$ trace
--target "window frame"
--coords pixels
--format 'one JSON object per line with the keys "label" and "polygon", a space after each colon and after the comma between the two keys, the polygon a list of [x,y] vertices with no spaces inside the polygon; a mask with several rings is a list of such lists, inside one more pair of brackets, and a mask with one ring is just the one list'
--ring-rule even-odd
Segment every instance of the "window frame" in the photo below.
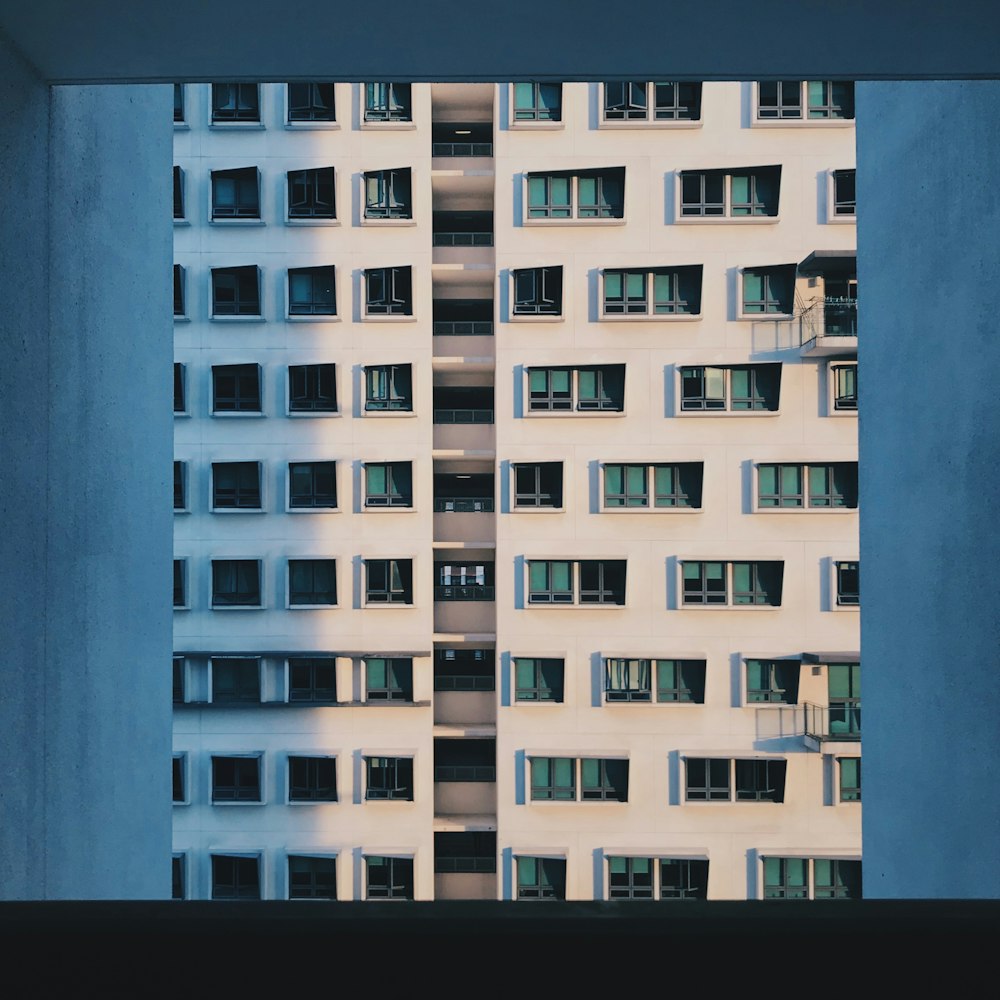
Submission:
{"label": "window frame", "polygon": [[[549,752],[525,753],[527,801],[532,804],[541,803],[578,803],[603,802],[628,803],[630,767],[628,755],[588,753],[581,754],[548,756]],[[609,776],[609,765],[624,765],[617,781]],[[589,783],[586,772],[595,770],[585,765],[596,765],[596,783],[592,774]],[[570,762],[567,781],[566,761]],[[544,781],[535,781],[540,775]]]}
{"label": "window frame", "polygon": [[[264,691],[263,658],[258,656],[215,655],[209,657],[207,682],[208,686],[208,705],[261,705]],[[232,697],[220,697],[216,690],[216,685],[221,666],[226,661],[238,661],[244,666],[243,675],[254,677],[253,682],[247,685],[244,680],[244,690],[240,690],[241,685],[238,681],[234,682],[234,693]]]}
{"label": "window frame", "polygon": [[[287,366],[287,380],[286,415],[293,419],[337,416],[341,414],[338,386],[338,374],[336,362],[316,362],[292,364]],[[302,382],[301,386],[295,383]]]}
{"label": "window frame", "polygon": [[[174,404],[173,413],[175,417],[191,415],[188,407],[187,378],[187,364],[174,361],[173,365],[174,381]],[[177,406],[180,401],[180,407]]]}
{"label": "window frame", "polygon": [[[760,265],[749,267],[740,267],[738,271],[738,279],[737,322],[771,322],[792,319],[795,313],[797,266],[793,264]],[[788,303],[790,310],[786,312],[773,311],[747,312],[746,279],[748,274],[762,274],[763,298],[754,302],[760,301],[766,310],[770,302],[781,303],[779,298],[770,294],[770,278],[782,271],[787,272],[790,276],[790,294]]]}
{"label": "window frame", "polygon": [[[360,275],[363,293],[362,302],[362,321],[373,322],[413,322],[417,320],[415,305],[414,286],[414,268],[410,265],[365,268]],[[382,299],[372,299],[372,280],[380,273],[384,288]],[[383,305],[387,311],[372,311],[373,307],[380,309]],[[397,285],[402,285],[402,292],[397,292]]]}
{"label": "window frame", "polygon": [[[324,130],[339,129],[340,125],[336,113],[337,101],[336,94],[337,84],[332,81],[298,81],[296,82],[286,82],[284,90],[284,113],[283,118],[285,127],[292,130]],[[330,86],[330,118],[318,117],[312,114],[306,118],[293,118],[292,86],[310,86],[310,111],[316,107],[314,87]]]}
{"label": "window frame", "polygon": [[[185,751],[174,751],[172,755],[172,805],[191,805],[191,786],[188,762],[189,754]],[[178,781],[180,786],[178,796]]]}
{"label": "window frame", "polygon": [[[596,363],[572,366],[557,364],[537,364],[523,367],[525,381],[522,407],[524,416],[548,418],[589,416],[587,417],[623,417],[626,413],[626,381],[627,365],[617,363]],[[581,375],[594,373],[595,389],[600,393],[596,396],[584,396],[581,389]],[[604,401],[617,402],[609,390],[605,390],[605,381],[615,382],[620,377],[621,383],[620,406],[602,405]],[[539,395],[534,398],[532,394],[543,391],[532,389],[532,377],[535,372],[545,373],[546,388],[544,396]],[[569,374],[569,390],[552,389],[553,375],[556,371]],[[535,406],[536,402],[548,402],[548,406]],[[594,406],[584,404],[595,401],[599,404]]]}
{"label": "window frame", "polygon": [[[681,754],[684,766],[683,789],[683,805],[719,803],[729,805],[744,803],[768,803],[778,805],[785,804],[785,792],[787,784],[787,756],[721,756],[717,755],[697,756],[693,754]],[[753,766],[753,782],[755,787],[758,781],[759,765],[763,765],[764,783],[777,785],[774,791],[776,798],[762,798],[769,790],[744,785],[741,796],[740,780],[740,764]],[[692,784],[692,765],[696,764],[703,765],[705,784]],[[711,766],[725,763],[726,785],[720,783],[722,768]],[[769,776],[772,769],[780,778]],[[742,779],[746,780],[745,767]]]}
{"label": "window frame", "polygon": [[[258,265],[237,265],[226,267],[212,267],[209,271],[211,322],[264,322],[266,317],[264,311],[264,292],[263,269]],[[217,286],[216,281],[217,276],[227,276],[234,277],[236,282],[233,292],[234,312],[218,312]],[[243,304],[241,297],[241,278],[248,277],[251,271],[255,272],[256,284],[256,301],[251,296],[246,299],[247,310],[240,309]],[[248,311],[256,305],[256,312]]]}
{"label": "window frame", "polygon": [[[210,84],[208,108],[209,114],[208,127],[216,129],[264,129],[264,93],[259,83],[244,82],[217,83]],[[232,116],[217,117],[216,106],[216,87],[236,87],[235,100],[237,106],[237,114]],[[252,117],[250,115],[238,116],[238,105],[243,96],[242,88],[254,87],[256,112]]]}
{"label": "window frame", "polygon": [[172,900],[183,900],[188,898],[189,879],[188,874],[187,852],[176,852],[172,853]]}
{"label": "window frame", "polygon": [[[174,598],[172,606],[173,611],[191,610],[190,591],[188,577],[188,564],[190,560],[186,557],[174,557],[173,562],[174,590]],[[180,600],[178,603],[178,581],[180,585]]]}
{"label": "window frame", "polygon": [[174,322],[189,322],[187,284],[187,268],[183,265],[174,262],[172,271],[173,277],[174,305],[173,318]]}
{"label": "window frame", "polygon": [[[391,510],[395,511],[408,510],[415,510],[413,480],[413,462],[409,460],[395,461],[364,462],[362,471],[363,479],[363,510],[368,511]],[[381,469],[385,482],[385,490],[381,492],[372,492],[369,484],[370,473],[376,469]],[[409,494],[395,489],[397,475],[409,480]]]}
{"label": "window frame", "polygon": [[[526,227],[537,226],[621,226],[627,223],[626,203],[627,199],[626,179],[627,173],[625,166],[591,168],[575,168],[567,170],[550,170],[526,171],[521,174],[522,192],[522,225]],[[568,201],[564,204],[551,202],[551,181],[556,178],[564,178],[569,181],[568,190]],[[544,204],[533,210],[531,203],[531,189],[533,180],[545,181],[546,199]],[[603,188],[611,180],[621,184],[621,203],[614,203],[604,197]],[[581,179],[593,179],[595,183],[595,201],[584,203],[581,199]],[[566,211],[566,214],[531,215],[534,210],[553,212]],[[595,209],[601,214],[606,206],[607,214],[586,215],[582,213]]]}
{"label": "window frame", "polygon": [[[339,898],[338,853],[290,852],[286,854],[287,896],[289,900],[317,900],[335,901]],[[326,862],[332,866],[333,884],[327,893],[315,891],[322,886],[315,877],[315,872],[310,872],[310,891],[306,893],[293,893],[293,875],[302,873],[293,873],[293,865],[294,861],[317,862]]]}
{"label": "window frame", "polygon": [[[857,883],[860,891],[863,859],[859,856],[847,857],[840,855],[810,855],[794,854],[778,855],[770,853],[761,853],[759,863],[758,898],[765,900],[787,900],[791,899],[812,900],[823,898],[853,898],[845,893],[826,892],[827,886],[816,882],[816,862],[830,863],[832,876],[840,863],[857,864]],[[800,885],[789,879],[787,862],[802,862],[804,878]],[[778,862],[779,883],[768,883],[768,861]],[[817,888],[822,885],[822,895],[817,895]],[[837,886],[835,880],[829,888],[835,890]],[[859,890],[858,898],[864,898]]]}
{"label": "window frame", "polygon": [[[210,883],[210,897],[213,901],[220,900],[265,900],[265,866],[263,862],[263,851],[211,851],[209,857]],[[218,882],[216,862],[224,859],[235,861],[253,861],[256,875],[256,894],[239,893],[240,884],[237,870],[234,864],[234,895],[218,895],[218,888],[222,883]]]}
{"label": "window frame", "polygon": [[[695,417],[756,418],[774,417],[781,414],[781,398],[783,367],[781,362],[749,362],[736,364],[730,363],[676,364],[674,368],[676,408],[673,416],[685,418]],[[747,401],[752,404],[760,400],[766,404],[768,400],[768,388],[761,389],[758,385],[762,376],[773,376],[774,382],[772,393],[774,408],[737,406],[733,405]],[[722,395],[711,396],[707,394],[708,371],[722,372]],[[733,384],[733,372],[747,373],[748,395],[735,396]],[[685,397],[685,379],[699,377],[702,381],[702,395]],[[686,401],[706,403],[710,400],[721,400],[721,406],[685,406]],[[689,374],[700,370],[700,376]]]}
{"label": "window frame", "polygon": [[[263,189],[261,171],[258,166],[237,168],[223,168],[210,171],[209,184],[209,224],[217,226],[227,226],[264,225]],[[232,180],[234,188],[233,209],[231,213],[221,211],[217,203],[217,181]],[[254,182],[253,187],[256,205],[241,206],[241,200],[245,195],[246,183],[252,174]]]}
{"label": "window frame", "polygon": [[[334,264],[328,265],[311,265],[287,268],[285,284],[285,320],[291,322],[339,322],[341,318],[337,290],[337,269]],[[311,291],[308,302],[293,297],[293,277],[308,277]],[[333,301],[329,304],[323,301],[322,286],[327,284]],[[323,311],[328,305],[330,311]],[[321,290],[317,293],[317,283]]]}
{"label": "window frame", "polygon": [[[264,462],[252,461],[233,460],[211,462],[211,481],[209,501],[209,509],[211,513],[229,514],[266,513]],[[233,488],[234,504],[219,503],[219,493],[218,476],[223,467],[235,467],[238,481]],[[239,481],[242,474],[252,469],[256,469],[255,488],[246,486]],[[242,491],[246,491],[248,501],[256,499],[256,503],[240,503]]]}
{"label": "window frame", "polygon": [[[359,121],[361,129],[413,129],[417,128],[414,114],[414,102],[413,83],[394,81],[359,82]],[[404,109],[404,114],[393,116],[391,106],[384,117],[369,117],[368,87],[384,86],[390,88],[387,92],[387,107],[395,99],[398,103],[401,96],[396,94],[394,88],[399,87],[408,88],[405,95],[405,102],[399,105]]]}
{"label": "window frame", "polygon": [[[416,777],[415,755],[411,753],[364,753],[364,802],[379,801],[414,802]],[[374,771],[383,771],[385,776],[378,784],[373,784],[372,780]],[[407,783],[400,784],[401,762],[407,762],[402,768],[402,777]],[[390,786],[389,780],[396,782]]]}
{"label": "window frame", "polygon": [[[413,856],[396,854],[376,855],[364,854],[365,870],[365,900],[394,901],[411,901],[415,899],[415,868]],[[387,862],[386,867],[389,873],[386,894],[372,894],[371,863],[376,860]],[[397,865],[404,874],[400,876],[398,882],[396,873]],[[397,893],[397,887],[402,891]]]}
{"label": "window frame", "polygon": [[[859,510],[858,497],[858,462],[853,460],[825,462],[766,461],[753,463],[752,499],[754,513],[774,514],[801,513],[855,513]],[[774,469],[775,492],[762,493],[762,471]],[[799,489],[786,492],[784,478],[786,470],[797,470]],[[826,492],[814,491],[814,471],[822,472],[826,486]],[[833,503],[838,498],[843,502]],[[832,502],[823,503],[824,499]]]}
{"label": "window frame", "polygon": [[[414,557],[392,558],[391,557],[364,558],[364,577],[363,608],[381,607],[416,608],[414,582],[415,574],[413,570]],[[386,588],[373,589],[369,577],[371,566],[375,563],[387,563],[385,570],[388,582]],[[405,583],[402,564],[408,564],[408,583]],[[392,577],[398,574],[401,586],[397,588],[393,585]],[[373,594],[387,594],[384,600],[372,599]],[[393,597],[397,594],[402,595],[398,598]]]}
{"label": "window frame", "polygon": [[[718,167],[681,169],[674,171],[674,224],[687,225],[737,224],[742,225],[772,225],[781,222],[782,164],[760,164],[751,166]],[[735,209],[737,205],[767,204],[756,198],[758,179],[768,171],[774,187],[774,212],[736,214]],[[686,177],[699,177],[702,196],[700,202],[684,202],[684,183]],[[705,195],[706,182],[709,176],[721,178],[722,201],[708,201]],[[747,176],[750,201],[736,203],[734,193],[734,179]],[[702,212],[684,212],[685,205],[692,207],[700,207]],[[715,212],[705,211],[709,207],[718,207],[721,211]]]}
{"label": "window frame", "polygon": [[[340,510],[339,503],[340,492],[338,480],[338,464],[336,460],[318,460],[320,461],[287,462],[286,513],[311,513],[336,512]],[[294,504],[296,497],[303,498],[307,494],[294,492],[295,468],[306,468],[310,469],[311,489],[310,497],[332,496],[332,503]],[[321,470],[322,474],[332,475],[333,495],[323,493],[316,487],[317,466],[327,466],[331,468]]]}
{"label": "window frame", "polygon": [[[828,171],[826,224],[857,224],[856,197],[856,167],[832,169]],[[838,179],[849,174],[854,175],[855,199],[838,200]],[[853,206],[853,211],[838,211],[839,205]]]}
{"label": "window frame", "polygon": [[[660,462],[600,461],[599,506],[600,513],[680,513],[695,514],[704,510],[704,461]],[[628,469],[643,469],[644,488],[641,493],[632,492],[628,484]],[[608,480],[608,469],[622,468],[622,493],[609,493]],[[669,469],[673,488],[671,492],[660,493],[657,484],[657,472],[661,469]],[[657,503],[661,499],[694,499],[698,503]],[[609,497],[624,500],[621,504],[609,503]],[[684,483],[694,488],[684,490]],[[628,503],[634,499],[642,502]]]}
{"label": "window frame", "polygon": [[174,514],[183,513],[190,513],[188,502],[188,461],[174,459],[173,464],[174,486],[174,503],[173,510]]}
{"label": "window frame", "polygon": [[[299,226],[339,226],[337,186],[338,174],[336,167],[331,165],[286,170],[284,190],[285,206],[284,220],[286,225]],[[331,197],[330,214],[326,214],[319,196],[319,189],[323,171],[330,171],[330,193]],[[301,202],[310,210],[295,213],[296,204],[293,194],[296,183],[309,188],[309,202]]]}
{"label": "window frame", "polygon": [[[678,571],[677,610],[692,610],[707,611],[744,609],[759,611],[781,609],[785,587],[784,571],[785,559],[690,559],[681,557],[677,559]],[[754,597],[760,590],[760,569],[750,569],[752,590],[737,592],[735,588],[735,568],[738,564],[756,567],[763,565],[771,567],[770,572],[777,574],[778,603],[763,602],[735,601],[737,594],[748,594]],[[722,601],[685,601],[684,568],[687,563],[702,567],[699,577],[702,585],[698,592],[705,596],[722,593]],[[723,589],[707,589],[705,567],[720,564],[723,568]]]}
{"label": "window frame", "polygon": [[[509,321],[514,322],[559,322],[565,319],[564,303],[566,290],[565,279],[565,269],[563,265],[542,265],[523,268],[513,268],[508,271],[509,279]],[[532,274],[531,282],[533,290],[531,299],[523,298],[519,300],[517,287],[520,275]],[[554,291],[550,287],[554,281],[558,285]]]}
{"label": "window frame", "polygon": [[173,222],[175,226],[182,225],[190,225],[190,221],[187,217],[186,178],[186,171],[179,164],[173,164]]}
{"label": "window frame", "polygon": [[[750,127],[761,128],[790,127],[796,128],[807,127],[820,128],[841,127],[854,127],[856,108],[854,81],[842,81],[849,83],[851,87],[850,109],[852,114],[848,117],[809,118],[809,83],[817,83],[829,85],[840,81],[818,81],[801,80],[797,81],[754,81],[749,84],[751,92],[751,108]],[[762,82],[779,84],[778,102],[774,107],[778,109],[779,115],[761,117],[762,103],[760,93],[760,86]],[[790,103],[786,107],[800,109],[797,115],[781,115],[780,110],[787,105],[782,104],[782,84],[787,85],[798,84],[798,105]]]}
{"label": "window frame", "polygon": [[[266,607],[265,592],[265,581],[263,571],[263,562],[262,558],[244,557],[216,558],[211,558],[212,574],[211,609],[215,611],[220,610],[228,611],[235,610],[260,610]],[[217,595],[216,584],[216,565],[229,563],[255,564],[257,568],[257,603],[242,602],[238,603],[221,603],[216,600]]]}
{"label": "window frame", "polygon": [[[338,703],[337,690],[337,656],[288,656],[284,660],[285,676],[284,701],[288,704],[308,707],[320,705],[333,705]],[[329,669],[332,673],[332,687],[327,687],[317,683],[316,671],[320,668]],[[293,673],[295,669],[308,671],[310,679],[308,686],[293,686]],[[293,691],[308,691],[312,697],[293,697]],[[330,691],[329,697],[317,697],[317,692]]]}
{"label": "window frame", "polygon": [[[414,704],[413,673],[413,657],[399,656],[381,656],[369,655],[362,658],[363,682],[365,703],[383,705],[392,703],[407,704]],[[373,684],[370,675],[371,666],[378,664],[385,670],[384,683],[379,685]],[[403,683],[398,683],[399,678],[403,678]]]}
{"label": "window frame", "polygon": [[[842,560],[833,559],[831,568],[833,576],[831,593],[835,596],[832,605],[832,610],[860,611],[860,559]],[[851,572],[855,574],[856,583],[853,590],[844,586],[844,575]]]}
{"label": "window frame", "polygon": [[[264,791],[264,752],[212,752],[210,756],[211,793],[210,800],[212,806],[259,806],[266,805],[266,797]],[[255,765],[256,783],[242,781],[238,768],[234,768],[234,784],[220,786],[217,781],[216,764],[218,760],[253,761]],[[219,797],[216,791],[220,788],[227,789],[232,788],[234,795],[230,797]],[[248,794],[240,796],[242,788],[249,789]],[[256,798],[251,797],[255,788]]]}
{"label": "window frame", "polygon": [[[291,805],[308,805],[340,802],[340,791],[338,777],[338,758],[336,754],[289,751],[286,755],[286,804]],[[322,775],[318,774],[320,762],[331,765],[332,771],[332,781],[325,786],[321,781]],[[305,762],[305,781],[297,784],[294,776],[295,762]],[[295,795],[297,789],[305,789],[305,794]]]}
{"label": "window frame", "polygon": [[[522,81],[518,83],[512,82],[508,84],[507,100],[508,104],[508,125],[509,129],[544,130],[560,130],[565,128],[565,87],[562,81]],[[541,87],[558,87],[558,101],[554,117],[539,117],[539,108],[545,107],[541,97]],[[530,106],[522,106],[521,110],[535,112],[531,117],[518,117],[517,88],[526,85],[532,85],[532,102]]]}
{"label": "window frame", "polygon": [[[512,705],[533,704],[561,704],[565,703],[566,683],[565,656],[522,656],[510,654],[512,677],[511,676]],[[530,664],[533,675],[533,682],[531,686],[522,686],[518,680],[518,667],[520,663]],[[557,664],[560,675],[558,688],[545,682],[543,674],[547,664],[553,670]],[[542,696],[543,691],[558,694],[558,697],[548,697]],[[523,691],[533,693],[535,697],[523,697],[519,694]]]}
{"label": "window frame", "polygon": [[[600,322],[694,322],[702,319],[703,264],[639,267],[603,267],[599,273],[599,284]],[[670,302],[673,306],[680,302],[678,288],[684,279],[696,283],[696,308],[690,311],[657,312],[655,285],[656,276],[670,276],[674,294]],[[621,276],[622,282],[621,311],[608,311],[608,276]],[[636,298],[629,298],[627,287],[631,275],[641,275],[643,279],[643,296],[641,301]]]}
{"label": "window frame", "polygon": [[[603,608],[627,608],[628,583],[627,558],[615,558],[586,559],[575,557],[561,557],[551,558],[526,556],[524,560],[525,572],[524,605],[525,609],[541,607],[580,608],[586,609]],[[596,595],[601,598],[610,593],[614,599],[617,590],[605,587],[604,578],[608,573],[607,564],[621,564],[623,577],[621,588],[621,600],[584,600],[587,595]],[[555,588],[552,581],[552,564],[567,564],[569,568],[569,589]],[[598,589],[583,587],[582,568],[583,563],[598,565]],[[544,589],[531,590],[532,565],[536,563],[546,566],[545,575],[548,582]],[[533,594],[549,596],[532,600]]]}
{"label": "window frame", "polygon": [[[827,398],[826,417],[852,417],[856,418],[859,410],[858,386],[858,361],[841,358],[835,358],[827,361]],[[839,375],[841,371],[853,371],[853,397],[849,392],[840,395]]]}
{"label": "window frame", "polygon": [[[212,365],[212,387],[211,416],[216,417],[264,417],[263,367],[260,363],[251,363]],[[219,409],[219,394],[217,382],[219,378],[235,378],[232,400],[235,404],[241,404],[245,396],[247,403],[256,401],[257,407],[252,409],[237,405]],[[252,378],[256,377],[256,396],[245,394],[240,380]]]}
{"label": "window frame", "polygon": [[[417,224],[414,211],[413,193],[414,189],[414,170],[412,166],[363,171],[360,175],[360,221],[363,226],[373,225],[377,226],[396,225],[413,226]],[[369,201],[369,186],[373,183],[377,185],[379,192],[379,201]]]}
{"label": "window frame", "polygon": [[[797,658],[775,657],[744,655],[742,659],[743,667],[742,671],[743,705],[755,709],[773,706],[782,707],[794,707],[800,705],[801,677],[802,660]],[[751,674],[753,670],[759,671],[757,685],[751,687]],[[766,680],[767,686],[759,686]]]}
{"label": "window frame", "polygon": [[[414,413],[413,363],[364,365],[364,408],[363,412],[366,417],[377,416],[395,416]],[[397,388],[397,381],[406,382],[407,395]],[[373,376],[377,372],[379,385],[373,385]],[[379,395],[372,395],[373,386],[379,390]],[[387,405],[372,405],[383,402]],[[405,405],[391,405],[398,402]]]}
{"label": "window frame", "polygon": [[[566,493],[564,486],[564,461],[525,462],[512,461],[510,465],[511,473],[510,496],[510,511],[535,513],[542,512],[551,512],[556,513],[565,511]],[[545,467],[558,467],[558,494],[542,490]],[[518,487],[519,470],[534,469],[535,488],[533,492],[520,491]],[[519,503],[520,498],[540,500],[548,496],[554,500],[558,499],[558,503],[543,504],[539,502],[533,503]]]}
{"label": "window frame", "polygon": [[[598,82],[598,127],[602,129],[652,129],[701,128],[703,124],[703,81],[658,81],[616,80]],[[608,118],[608,83],[634,85],[641,84],[644,89],[645,106],[642,115],[634,114],[621,118]],[[687,117],[657,117],[658,108],[677,109],[681,107],[679,89],[683,85],[697,88],[694,104],[697,113]],[[657,101],[657,88],[664,85],[675,87],[674,103],[660,106]]]}
{"label": "window frame", "polygon": [[[337,558],[331,557],[289,557],[286,561],[286,608],[290,610],[330,610],[340,607],[340,588],[338,582]],[[305,601],[295,601],[294,597],[300,592],[293,592],[293,574],[295,564],[309,564],[314,588],[309,594],[314,598],[322,592],[315,589],[317,567],[322,564],[329,564],[329,571],[332,584],[332,601],[327,602]]]}
{"label": "window frame", "polygon": [[[694,857],[661,856],[656,854],[644,855],[611,851],[604,853],[605,867],[604,898],[608,901],[641,899],[655,901],[708,899],[709,860],[706,856]],[[649,863],[649,878],[648,887],[639,884],[637,893],[633,871],[635,861],[644,861]],[[665,865],[678,865],[678,884],[674,893],[674,882],[667,883],[664,878]],[[612,883],[612,877],[615,873],[624,876],[625,885],[616,890]],[[626,862],[624,872],[616,873],[611,870],[616,862]],[[693,876],[692,868],[699,865],[697,878]]]}
{"label": "window frame", "polygon": [[187,120],[187,96],[185,83],[174,83],[174,109],[173,124],[175,130],[189,130],[190,126]]}
{"label": "window frame", "polygon": [[[862,800],[862,758],[858,756],[839,756],[835,758],[837,771],[837,803],[861,804]],[[851,766],[856,769],[855,775],[845,774],[844,762],[851,762]],[[844,780],[848,778],[853,778],[853,780]]]}

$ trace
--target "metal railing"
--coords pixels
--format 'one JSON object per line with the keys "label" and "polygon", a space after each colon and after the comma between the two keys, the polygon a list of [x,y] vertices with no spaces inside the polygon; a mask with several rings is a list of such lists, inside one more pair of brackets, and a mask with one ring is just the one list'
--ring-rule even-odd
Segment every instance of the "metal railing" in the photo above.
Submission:
{"label": "metal railing", "polygon": [[494,243],[494,234],[490,232],[433,232],[433,246],[438,247],[492,247]]}
{"label": "metal railing", "polygon": [[853,741],[861,739],[861,711],[860,704],[837,704],[827,707],[804,702],[804,731],[806,736],[822,741]]}
{"label": "metal railing", "polygon": [[813,302],[797,317],[800,329],[800,346],[818,337],[858,337],[857,308],[857,299],[842,297],[828,297]]}
{"label": "metal railing", "polygon": [[467,320],[441,321],[435,320],[433,324],[433,336],[492,336],[494,331],[492,320]]}
{"label": "metal railing", "polygon": [[433,142],[432,147],[432,156],[437,157],[493,157],[493,142]]}
{"label": "metal railing", "polygon": [[495,601],[495,586],[489,585],[470,584],[472,585],[442,585],[434,587],[434,600],[439,601]]}
{"label": "metal railing", "polygon": [[492,497],[475,498],[469,497],[434,497],[433,507],[434,513],[453,512],[461,512],[468,513],[472,512],[485,513],[494,511],[494,501]]}
{"label": "metal railing", "polygon": [[434,680],[434,691],[495,691],[495,678],[491,675],[457,675],[435,675]]}
{"label": "metal railing", "polygon": [[496,859],[492,857],[446,857],[436,856],[435,861],[435,874],[454,873],[496,873]]}
{"label": "metal railing", "polygon": [[438,424],[492,424],[494,420],[494,412],[493,408],[487,409],[457,408],[436,408],[433,412],[433,423]]}
{"label": "metal railing", "polygon": [[436,765],[434,769],[434,782],[496,782],[496,770],[494,765]]}

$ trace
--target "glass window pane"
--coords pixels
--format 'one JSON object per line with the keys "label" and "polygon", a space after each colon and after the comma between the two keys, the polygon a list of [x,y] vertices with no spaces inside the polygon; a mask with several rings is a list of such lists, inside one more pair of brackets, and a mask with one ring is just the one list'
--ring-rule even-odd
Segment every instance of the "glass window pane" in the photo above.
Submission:
{"label": "glass window pane", "polygon": [[553,176],[549,179],[550,193],[550,198],[553,205],[570,205],[570,178],[566,177]]}
{"label": "glass window pane", "polygon": [[571,587],[571,563],[566,561],[551,562],[552,590],[568,591]]}
{"label": "glass window pane", "polygon": [[570,379],[571,373],[567,370],[554,370],[551,374],[551,379],[552,391],[555,393],[568,393],[570,390]]}

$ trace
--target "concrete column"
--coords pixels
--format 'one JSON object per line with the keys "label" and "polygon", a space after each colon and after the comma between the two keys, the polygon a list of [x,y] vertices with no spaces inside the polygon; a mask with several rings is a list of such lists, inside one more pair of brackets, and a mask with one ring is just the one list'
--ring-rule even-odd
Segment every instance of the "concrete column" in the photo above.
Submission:
{"label": "concrete column", "polygon": [[167,898],[170,890],[170,600],[172,422],[170,396],[172,337],[169,276],[172,254],[169,172],[171,160],[170,87],[48,87],[0,36],[0,152],[0,351],[0,761],[0,899]]}
{"label": "concrete column", "polygon": [[997,297],[1000,250],[1000,81],[865,83],[857,85],[859,331],[863,698],[864,702],[864,895],[871,898],[1000,898],[1000,591],[996,579],[1000,561],[1000,338]]}

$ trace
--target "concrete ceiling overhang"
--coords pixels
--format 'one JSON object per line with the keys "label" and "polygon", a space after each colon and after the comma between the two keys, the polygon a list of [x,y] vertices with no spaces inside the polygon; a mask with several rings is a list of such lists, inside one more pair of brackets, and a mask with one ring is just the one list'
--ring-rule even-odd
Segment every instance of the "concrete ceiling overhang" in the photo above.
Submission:
{"label": "concrete ceiling overhang", "polygon": [[70,83],[320,79],[359,80],[484,81],[533,78],[587,80],[619,77],[744,80],[757,78],[886,79],[963,79],[1000,77],[1000,5],[986,0],[953,0],[944,6],[903,0],[759,0],[634,0],[621,10],[606,0],[511,0],[470,3],[466,0],[383,0],[373,7],[339,0],[47,0],[7,1],[0,10],[0,30],[48,83]]}

